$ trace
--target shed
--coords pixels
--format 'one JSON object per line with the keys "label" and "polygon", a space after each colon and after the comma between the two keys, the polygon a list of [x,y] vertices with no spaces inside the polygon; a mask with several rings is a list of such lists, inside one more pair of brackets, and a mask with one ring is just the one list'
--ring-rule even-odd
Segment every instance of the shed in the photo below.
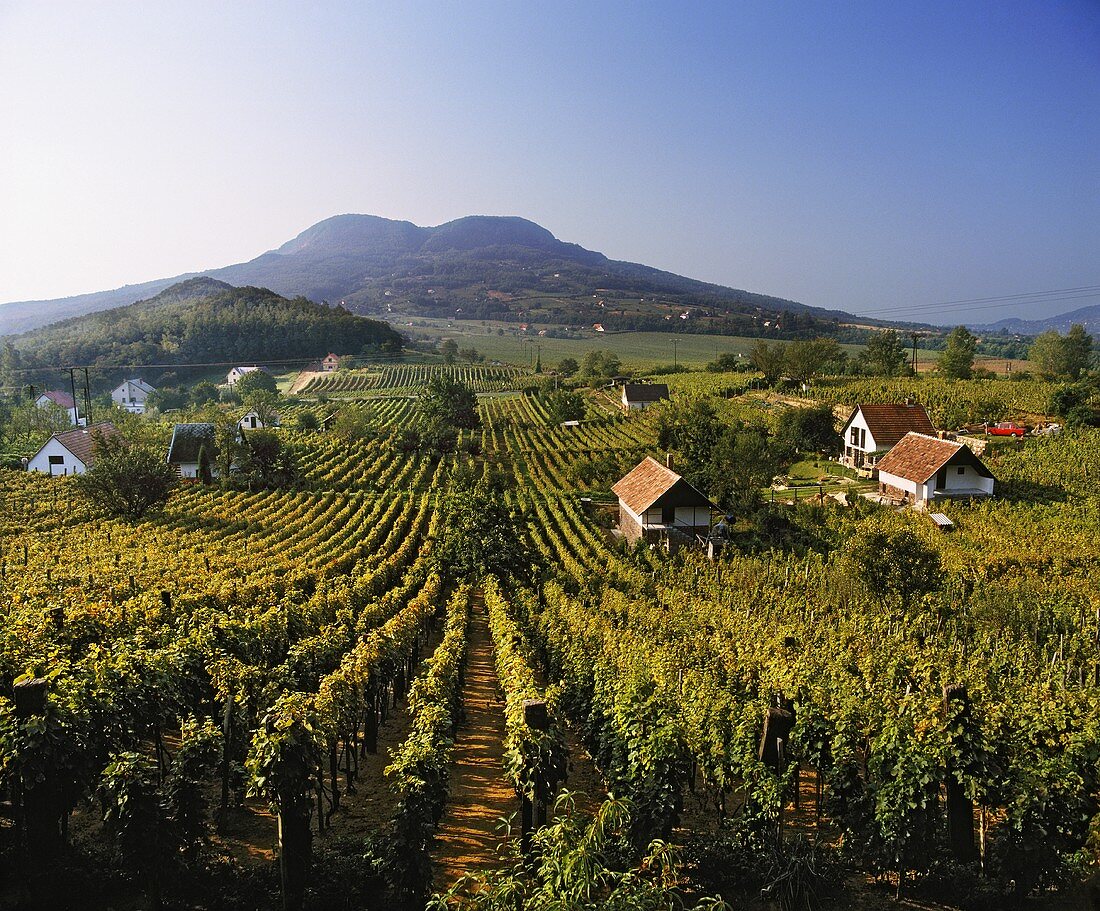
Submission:
{"label": "shed", "polygon": [[677,473],[651,457],[648,457],[612,487],[619,501],[619,527],[625,538],[632,543],[640,539],[663,543],[671,549],[678,545],[694,541],[696,535],[709,535],[712,512],[716,509],[712,502]]}
{"label": "shed", "polygon": [[670,397],[667,384],[624,383],[622,388],[621,405],[625,411],[642,410]]}
{"label": "shed", "polygon": [[900,498],[922,509],[937,499],[964,498],[981,498],[993,496],[995,478],[978,456],[965,444],[924,434],[910,432],[878,462],[879,489],[881,494]]}
{"label": "shed", "polygon": [[93,464],[97,437],[118,437],[120,433],[113,423],[103,422],[91,426],[78,428],[53,435],[27,463],[27,470],[54,475],[82,474]]}

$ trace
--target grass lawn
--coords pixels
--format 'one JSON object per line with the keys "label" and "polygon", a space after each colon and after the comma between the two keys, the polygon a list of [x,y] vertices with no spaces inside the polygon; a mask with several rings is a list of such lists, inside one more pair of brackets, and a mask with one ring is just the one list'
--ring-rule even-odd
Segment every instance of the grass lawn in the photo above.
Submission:
{"label": "grass lawn", "polygon": [[839,490],[853,490],[872,487],[872,483],[858,477],[854,471],[835,461],[804,454],[803,458],[793,464],[787,472],[787,486],[791,488],[810,488],[815,489],[820,484],[827,493]]}

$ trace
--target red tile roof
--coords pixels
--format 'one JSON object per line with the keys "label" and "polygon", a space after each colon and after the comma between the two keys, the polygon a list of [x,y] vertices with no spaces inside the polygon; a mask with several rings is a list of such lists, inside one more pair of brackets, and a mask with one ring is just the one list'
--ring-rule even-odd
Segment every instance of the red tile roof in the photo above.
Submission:
{"label": "red tile roof", "polygon": [[94,462],[95,433],[104,437],[115,437],[121,434],[112,422],[104,422],[85,427],[79,428],[53,435],[55,439],[85,465],[89,466]]}
{"label": "red tile roof", "polygon": [[677,503],[666,505],[699,506],[713,506],[707,498],[693,487],[678,474],[660,463],[651,457],[648,457],[611,488],[619,499],[635,513],[642,513],[654,505],[657,501],[677,488]]}
{"label": "red tile roof", "polygon": [[72,409],[75,405],[74,401],[70,393],[59,391],[46,391],[41,395],[60,407],[67,409]]}
{"label": "red tile roof", "polygon": [[859,404],[844,426],[846,431],[856,414],[861,412],[877,447],[883,449],[894,446],[909,432],[934,435],[936,430],[922,405],[890,404]]}
{"label": "red tile roof", "polygon": [[991,473],[969,447],[961,443],[916,433],[909,433],[878,461],[879,474],[886,473],[920,484],[925,483],[947,464],[952,462],[969,464],[984,476],[992,477]]}

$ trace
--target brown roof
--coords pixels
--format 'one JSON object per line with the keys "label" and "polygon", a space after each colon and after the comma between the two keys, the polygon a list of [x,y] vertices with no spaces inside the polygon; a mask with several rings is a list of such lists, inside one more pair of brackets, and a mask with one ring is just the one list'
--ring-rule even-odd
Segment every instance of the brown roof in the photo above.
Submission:
{"label": "brown roof", "polygon": [[53,437],[83,463],[89,467],[93,462],[95,440],[93,434],[97,433],[105,437],[114,437],[121,434],[112,422],[104,422],[85,427],[79,428],[56,434]]}
{"label": "brown roof", "polygon": [[669,398],[669,390],[667,384],[639,384],[625,383],[623,387],[625,400],[639,402],[654,402]]}
{"label": "brown roof", "polygon": [[655,505],[667,495],[676,502],[667,502],[660,505],[707,506],[713,508],[713,504],[679,475],[651,457],[646,458],[611,489],[623,503],[636,513],[641,513]]}
{"label": "brown roof", "polygon": [[949,463],[969,464],[985,477],[992,477],[991,473],[969,447],[961,443],[916,433],[909,433],[878,462],[878,470],[917,483],[924,483]]}
{"label": "brown roof", "polygon": [[936,430],[922,405],[890,404],[859,404],[846,423],[845,431],[857,413],[862,412],[864,419],[877,446],[882,449],[894,446],[909,432],[934,435]]}
{"label": "brown roof", "polygon": [[60,407],[68,409],[72,409],[75,405],[74,401],[70,393],[59,391],[45,391],[41,395]]}

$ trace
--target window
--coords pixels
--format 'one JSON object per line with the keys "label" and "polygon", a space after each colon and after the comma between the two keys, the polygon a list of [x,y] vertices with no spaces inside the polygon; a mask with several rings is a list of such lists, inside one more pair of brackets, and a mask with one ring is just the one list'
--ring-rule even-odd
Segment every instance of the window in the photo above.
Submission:
{"label": "window", "polygon": [[662,515],[662,524],[667,525],[672,525],[675,521],[675,507],[664,506],[661,511]]}
{"label": "window", "polygon": [[65,465],[64,455],[50,455],[48,459],[50,465]]}
{"label": "window", "polygon": [[859,443],[859,428],[852,427],[850,440],[852,445],[858,447]]}
{"label": "window", "polygon": [[957,475],[961,475],[965,474],[965,466],[961,466],[957,468]]}

